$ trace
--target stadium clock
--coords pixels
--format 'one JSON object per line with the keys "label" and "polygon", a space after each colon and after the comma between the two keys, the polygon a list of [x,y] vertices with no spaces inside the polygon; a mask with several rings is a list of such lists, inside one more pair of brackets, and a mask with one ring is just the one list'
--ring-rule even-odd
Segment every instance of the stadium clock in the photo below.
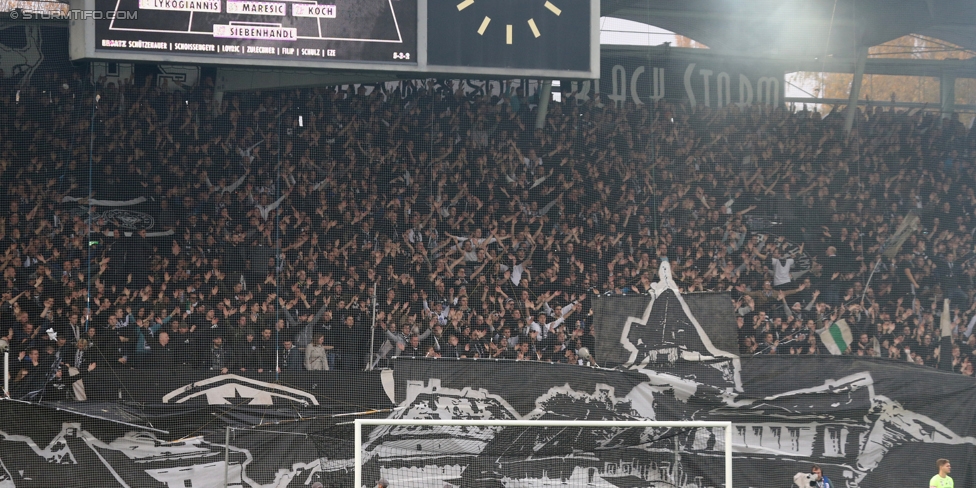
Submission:
{"label": "stadium clock", "polygon": [[[482,37],[491,28],[505,28],[505,45],[514,45],[514,32],[516,28],[524,28],[530,31],[533,37],[539,39],[543,34],[535,17],[541,15],[551,15],[557,17],[562,16],[562,10],[552,0],[530,0],[526,2],[525,9],[521,12],[524,17],[521,21],[524,25],[513,23],[494,22],[500,27],[493,27],[493,14],[495,19],[509,17],[505,3],[492,0],[480,0],[486,3],[487,12],[483,17],[476,31]],[[462,13],[479,0],[462,0],[457,5],[457,10]]]}
{"label": "stadium clock", "polygon": [[587,0],[429,0],[427,12],[428,22],[428,63],[435,66],[502,67],[509,69],[581,72],[591,71],[592,59],[598,51],[592,34],[598,33],[594,19],[596,4]]}

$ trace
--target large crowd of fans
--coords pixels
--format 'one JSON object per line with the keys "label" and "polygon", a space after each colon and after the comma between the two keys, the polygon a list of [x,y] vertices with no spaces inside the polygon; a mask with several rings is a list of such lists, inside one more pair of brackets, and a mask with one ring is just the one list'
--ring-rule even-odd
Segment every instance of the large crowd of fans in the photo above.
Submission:
{"label": "large crowd of fans", "polygon": [[[855,340],[843,354],[884,357],[936,367],[947,353],[956,372],[973,375],[976,269],[973,263],[976,134],[956,119],[918,111],[869,109],[858,114],[850,136],[843,130],[843,113],[760,105],[693,109],[676,102],[621,106],[563,89],[561,100],[550,104],[542,128],[535,128],[537,101],[508,83],[412,82],[372,87],[326,88],[215,95],[210,81],[176,90],[131,80],[120,84],[51,75],[29,87],[0,86],[0,324],[11,349],[14,380],[30,391],[33,377],[49,376],[52,357],[82,374],[93,367],[193,369],[240,373],[295,370],[362,370],[384,356],[472,357],[581,363],[600,355],[593,338],[601,323],[590,312],[593,296],[647,292],[665,258],[683,292],[730,291],[741,354],[828,354],[816,331],[844,318]],[[951,302],[952,351],[939,348],[944,299]],[[920,222],[896,235],[909,214]]]}

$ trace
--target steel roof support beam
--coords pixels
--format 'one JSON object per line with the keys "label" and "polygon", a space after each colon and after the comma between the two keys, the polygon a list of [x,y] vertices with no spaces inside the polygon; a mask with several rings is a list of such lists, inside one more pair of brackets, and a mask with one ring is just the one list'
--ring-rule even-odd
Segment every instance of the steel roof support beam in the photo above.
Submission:
{"label": "steel roof support beam", "polygon": [[956,76],[950,72],[942,72],[940,79],[940,95],[942,118],[950,118],[955,111],[955,86]]}
{"label": "steel roof support beam", "polygon": [[859,46],[857,50],[857,54],[853,79],[851,84],[848,104],[846,110],[846,114],[844,130],[848,136],[851,131],[855,116],[858,111],[857,104],[859,98],[868,52],[868,46]]}
{"label": "steel roof support beam", "polygon": [[535,129],[543,129],[544,127],[550,100],[552,96],[551,92],[552,88],[552,80],[543,80],[539,96],[539,103],[535,123]]}

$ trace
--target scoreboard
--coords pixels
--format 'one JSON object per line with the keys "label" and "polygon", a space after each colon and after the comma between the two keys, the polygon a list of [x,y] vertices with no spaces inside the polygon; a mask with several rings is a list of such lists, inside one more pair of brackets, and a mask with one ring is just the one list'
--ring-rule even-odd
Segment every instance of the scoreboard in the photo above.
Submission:
{"label": "scoreboard", "polygon": [[563,79],[596,78],[599,72],[599,0],[77,0],[71,6],[102,13],[89,18],[70,21],[70,52],[72,60],[96,60],[387,72],[423,75],[470,75],[559,78]]}
{"label": "scoreboard", "polygon": [[130,53],[138,57],[155,53],[177,55],[181,53],[209,55],[245,65],[255,59],[292,60],[328,59],[348,61],[415,62],[417,37],[417,0],[310,0],[288,1],[264,0],[95,0],[96,11],[113,11],[112,18],[94,20],[94,50],[106,53]]}

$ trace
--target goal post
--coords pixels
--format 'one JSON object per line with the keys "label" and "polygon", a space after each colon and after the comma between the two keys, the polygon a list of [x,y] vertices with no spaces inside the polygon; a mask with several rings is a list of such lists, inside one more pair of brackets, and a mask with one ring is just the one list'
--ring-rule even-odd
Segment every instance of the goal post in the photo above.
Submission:
{"label": "goal post", "polygon": [[[640,429],[637,435],[643,444],[648,430],[658,429],[662,432],[677,432],[651,441],[669,440],[683,431],[693,437],[710,434],[708,445],[724,462],[724,487],[732,488],[732,421],[609,421],[525,420],[442,420],[390,418],[386,419],[358,419],[354,421],[355,465],[355,487],[373,488],[380,477],[378,468],[373,469],[368,478],[363,467],[372,461],[375,465],[380,450],[401,449],[405,454],[396,456],[398,461],[409,458],[409,463],[415,465],[423,462],[418,460],[431,453],[423,453],[430,444],[423,441],[435,436],[449,448],[460,446],[458,438],[477,437],[480,441],[479,448],[483,449],[493,441],[503,444],[502,449],[518,450],[507,447],[520,443],[534,443],[532,455],[533,460],[575,456],[593,463],[598,456],[580,456],[575,447],[572,454],[563,453],[547,457],[539,451],[540,438],[555,440],[554,432],[562,432],[566,430],[591,429],[605,433],[609,430]],[[428,486],[439,488],[445,486],[443,481],[414,481],[399,484],[391,479],[391,487],[410,486]],[[523,431],[553,429],[542,436],[526,436]],[[464,449],[459,449],[455,452],[440,452],[441,457],[459,456]],[[365,438],[364,429],[372,429],[369,438]],[[720,440],[715,434],[716,428],[723,431]],[[473,459],[478,453],[468,452]],[[510,433],[506,435],[500,434],[507,429]],[[721,451],[714,449],[720,443]]]}

